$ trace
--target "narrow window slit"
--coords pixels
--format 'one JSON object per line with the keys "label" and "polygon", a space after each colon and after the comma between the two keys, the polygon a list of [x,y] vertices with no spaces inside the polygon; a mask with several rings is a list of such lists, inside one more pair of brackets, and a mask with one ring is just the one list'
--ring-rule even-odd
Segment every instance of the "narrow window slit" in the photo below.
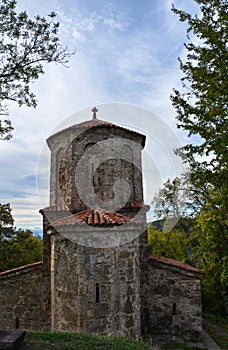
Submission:
{"label": "narrow window slit", "polygon": [[92,163],[92,185],[95,186],[95,180],[94,167],[94,163]]}
{"label": "narrow window slit", "polygon": [[176,315],[176,303],[173,303],[173,315]]}
{"label": "narrow window slit", "polygon": [[16,329],[19,329],[19,317],[16,317],[15,326]]}
{"label": "narrow window slit", "polygon": [[100,287],[99,283],[96,283],[96,303],[100,303]]}

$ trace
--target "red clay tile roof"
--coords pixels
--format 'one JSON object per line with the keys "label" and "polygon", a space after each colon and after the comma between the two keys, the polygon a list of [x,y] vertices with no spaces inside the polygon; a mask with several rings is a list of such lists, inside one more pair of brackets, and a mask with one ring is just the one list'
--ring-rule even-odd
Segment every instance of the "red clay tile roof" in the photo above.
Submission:
{"label": "red clay tile roof", "polygon": [[37,262],[29,264],[22,266],[9,270],[1,272],[0,273],[0,277],[3,276],[13,273],[18,273],[23,272],[27,270],[29,271],[35,268],[43,266],[42,265],[42,261],[38,262]]}
{"label": "red clay tile roof", "polygon": [[91,120],[86,121],[76,124],[75,124],[65,129],[61,130],[56,133],[52,135],[47,139],[47,144],[51,138],[56,136],[64,131],[74,129],[79,129],[97,127],[113,127],[117,129],[124,130],[140,136],[144,138],[142,146],[144,147],[145,143],[145,135],[143,135],[135,131],[113,124],[113,123],[102,120],[97,119],[93,119]]}
{"label": "red clay tile roof", "polygon": [[117,225],[121,225],[127,223],[141,224],[140,223],[140,221],[130,217],[106,210],[98,209],[87,209],[89,210],[82,211],[64,218],[55,221],[50,224],[49,226],[57,227],[62,226],[69,225],[73,225],[81,223],[83,224],[87,224],[91,226],[100,226]]}
{"label": "red clay tile roof", "polygon": [[[46,207],[40,210],[39,212],[54,212],[67,211],[71,211],[70,207],[66,206],[68,205],[61,204],[59,205],[58,205]],[[145,207],[145,208],[148,207],[149,209],[149,205],[147,205],[143,203],[136,201],[130,201],[122,208],[120,209],[139,209]]]}
{"label": "red clay tile roof", "polygon": [[150,259],[153,262],[162,263],[162,264],[178,268],[184,270],[185,270],[196,273],[203,274],[203,271],[197,268],[191,266],[187,264],[183,263],[182,262],[167,258],[163,257],[152,256],[151,254]]}

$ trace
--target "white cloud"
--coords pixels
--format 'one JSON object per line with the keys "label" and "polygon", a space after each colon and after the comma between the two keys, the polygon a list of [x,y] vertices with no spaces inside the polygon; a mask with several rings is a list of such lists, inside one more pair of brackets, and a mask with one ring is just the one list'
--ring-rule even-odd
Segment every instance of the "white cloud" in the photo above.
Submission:
{"label": "white cloud", "polygon": [[[53,64],[45,67],[46,74],[33,84],[33,88],[38,100],[38,107],[34,109],[10,105],[11,118],[15,127],[14,138],[11,142],[0,142],[1,162],[1,182],[0,186],[2,201],[11,202],[17,219],[16,224],[22,227],[28,225],[37,227],[40,218],[37,212],[41,205],[48,206],[48,174],[49,162],[48,155],[43,165],[39,184],[40,190],[41,204],[31,177],[36,175],[36,170],[40,152],[47,138],[61,121],[64,121],[58,128],[63,128],[72,123],[81,122],[74,116],[65,121],[66,117],[88,106],[100,105],[99,117],[114,122],[131,122],[131,115],[123,114],[115,107],[112,114],[103,104],[111,101],[126,102],[146,107],[167,123],[168,127],[175,133],[174,111],[169,100],[171,89],[178,84],[180,72],[177,63],[177,56],[182,54],[185,33],[177,19],[170,11],[170,1],[154,1],[150,12],[139,12],[138,6],[148,5],[146,0],[133,5],[129,2],[113,2],[108,4],[104,1],[78,1],[72,2],[71,7],[61,0],[54,0],[44,6],[44,0],[37,1],[19,0],[19,5],[29,9],[30,13],[51,12],[52,7],[57,9],[63,45],[67,45],[72,49],[77,48],[76,54],[71,58],[69,70]],[[165,176],[174,173],[172,166],[165,167],[167,163],[174,161],[167,156],[158,158],[162,151],[153,140],[153,146],[158,147],[156,156],[153,160],[156,167],[152,169],[148,159],[145,165],[145,176],[153,176],[154,182],[145,184],[146,198],[148,203],[152,195]],[[135,123],[135,127],[140,126],[145,130],[150,128],[154,120],[140,116]],[[89,119],[91,115],[90,108],[80,114],[82,120]],[[169,136],[166,146],[174,140]],[[155,172],[155,168],[160,169],[161,174]],[[152,132],[156,134],[156,124]],[[153,153],[153,147],[149,152]]]}
{"label": "white cloud", "polygon": [[107,33],[111,34],[113,30],[114,31],[125,32],[133,20],[123,12],[118,11],[116,4],[110,3],[103,6],[97,6],[98,9],[95,11],[88,11],[86,16],[82,14],[79,8],[75,8],[67,12],[64,10],[64,6],[60,6],[57,11],[58,19],[61,23],[60,32],[64,40],[72,42],[72,38],[76,44],[88,42],[100,33],[104,36]]}

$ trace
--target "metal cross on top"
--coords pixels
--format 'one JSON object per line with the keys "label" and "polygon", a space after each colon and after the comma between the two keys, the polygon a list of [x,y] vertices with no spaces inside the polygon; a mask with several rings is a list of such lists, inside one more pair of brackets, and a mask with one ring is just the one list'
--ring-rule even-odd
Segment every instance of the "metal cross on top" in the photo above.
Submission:
{"label": "metal cross on top", "polygon": [[95,106],[92,110],[93,114],[93,118],[91,119],[96,119],[96,112],[98,112],[98,110]]}

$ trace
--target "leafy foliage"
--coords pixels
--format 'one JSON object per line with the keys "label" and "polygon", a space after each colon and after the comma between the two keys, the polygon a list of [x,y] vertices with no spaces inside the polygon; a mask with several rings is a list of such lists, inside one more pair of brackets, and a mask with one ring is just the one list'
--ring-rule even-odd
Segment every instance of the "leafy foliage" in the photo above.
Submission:
{"label": "leafy foliage", "polygon": [[194,198],[198,198],[201,204],[199,213],[196,214],[194,231],[198,233],[198,244],[196,249],[191,252],[197,266],[203,269],[205,275],[203,288],[205,304],[210,310],[213,306],[215,311],[228,310],[228,275],[227,271],[228,227],[228,146],[227,132],[228,128],[228,115],[227,111],[228,103],[228,83],[227,79],[228,73],[228,43],[227,39],[228,23],[228,3],[224,0],[196,0],[200,10],[200,16],[194,16],[173,7],[173,12],[179,15],[180,20],[188,22],[188,42],[185,46],[188,52],[186,62],[179,59],[181,69],[184,74],[182,78],[183,91],[174,90],[171,99],[177,113],[177,126],[187,131],[189,136],[198,135],[198,143],[189,143],[177,151],[189,165],[189,182],[195,194]]}
{"label": "leafy foliage", "polygon": [[[60,40],[58,36],[59,23],[54,21],[56,15],[53,11],[49,16],[49,19],[37,15],[34,19],[30,19],[25,11],[18,13],[16,11],[16,0],[1,0],[0,7],[0,101],[0,113],[4,115],[8,114],[6,106],[6,101],[15,101],[19,106],[23,105],[35,107],[37,103],[35,96],[31,91],[30,86],[32,81],[38,79],[41,74],[44,74],[43,64],[52,62],[59,63],[66,65],[71,55],[67,48],[62,48],[60,44]],[[7,140],[11,138],[12,126],[10,120],[6,119],[0,123],[0,138]]]}
{"label": "leafy foliage", "polygon": [[[10,204],[8,203],[6,204],[0,204],[0,230],[4,230],[3,229],[13,225],[14,221],[11,213],[12,209],[10,208]],[[0,232],[1,236],[2,234],[2,232]]]}
{"label": "leafy foliage", "polygon": [[[16,102],[20,106],[24,105],[35,108],[37,103],[35,95],[31,91],[30,87],[32,82],[39,78],[40,74],[44,74],[44,64],[53,62],[62,64],[66,66],[72,53],[66,48],[61,47],[58,35],[59,23],[55,21],[56,14],[53,11],[47,18],[36,15],[34,19],[30,19],[25,11],[18,13],[16,11],[16,0],[0,0],[0,115],[4,116],[4,120],[0,120],[0,140],[8,140],[12,137],[12,133],[13,128],[11,122],[8,118],[7,102],[12,101]],[[42,250],[42,241],[39,236],[34,236],[30,230],[16,230],[13,226],[14,221],[11,214],[11,209],[9,204],[0,204],[0,271],[9,269],[37,261],[41,260]]]}
{"label": "leafy foliage", "polygon": [[226,0],[196,0],[200,8],[201,16],[192,16],[188,13],[177,9],[173,7],[173,12],[179,15],[180,21],[188,21],[188,33],[192,33],[198,40],[191,40],[189,35],[189,42],[185,45],[188,52],[186,63],[179,59],[181,69],[184,74],[182,80],[184,93],[174,89],[171,99],[177,112],[178,127],[188,131],[189,136],[194,135],[199,135],[201,140],[198,145],[190,143],[181,149],[182,154],[185,156],[187,161],[195,161],[194,156],[210,155],[207,161],[205,159],[203,164],[207,165],[208,175],[215,171],[227,166],[227,157],[228,153],[227,144],[227,134],[228,124],[227,113],[228,99],[227,95],[228,87],[228,59],[227,40],[228,18],[228,5]]}
{"label": "leafy foliage", "polygon": [[151,225],[148,228],[148,242],[149,248],[152,253],[157,256],[162,257],[162,256],[171,258],[179,261],[183,261],[186,259],[188,246],[188,239],[186,236],[185,232],[176,230],[172,230],[168,232],[165,232],[158,230]]}
{"label": "leafy foliage", "polygon": [[167,225],[167,221],[170,220],[170,229],[174,228],[183,231],[187,234],[191,232],[194,220],[195,214],[199,211],[200,205],[200,198],[196,195],[195,190],[190,184],[188,178],[188,174],[185,174],[181,177],[177,177],[172,180],[168,179],[163,185],[163,188],[160,189],[158,195],[155,196],[153,200],[155,213],[158,217],[163,219],[165,225]]}
{"label": "leafy foliage", "polygon": [[10,204],[0,204],[0,265],[0,272],[21,266],[31,263],[39,261],[42,259],[42,239],[38,235],[34,235],[30,230],[18,230],[13,227],[13,220],[11,212]]}
{"label": "leafy foliage", "polygon": [[[227,78],[228,74],[228,4],[226,0],[195,0],[199,7],[199,15],[192,15],[173,6],[172,10],[179,16],[180,21],[188,23],[187,36],[188,41],[185,45],[187,53],[186,61],[179,58],[180,68],[183,73],[181,90],[174,89],[171,98],[174,107],[177,113],[177,127],[188,132],[189,143],[176,151],[188,165],[188,173],[179,178],[172,181],[168,180],[155,199],[157,208],[157,214],[163,218],[180,218],[179,222],[175,229],[179,228],[183,233],[171,232],[165,236],[166,243],[171,240],[171,245],[180,245],[179,238],[185,248],[187,238],[188,253],[186,257],[191,264],[202,269],[205,274],[203,281],[203,294],[204,308],[212,312],[224,313],[228,311],[228,206],[228,140],[227,136],[228,124],[228,82]],[[179,250],[172,253],[168,246],[166,254],[171,255],[177,259],[181,257]],[[192,142],[191,136],[195,136],[196,142]],[[165,240],[161,234],[158,239]],[[187,232],[190,237],[185,237]]]}
{"label": "leafy foliage", "polygon": [[13,229],[8,235],[8,239],[0,239],[0,254],[1,258],[0,263],[0,271],[10,270],[10,269],[18,267],[42,260],[42,239],[38,235],[34,235],[30,230],[19,230]]}
{"label": "leafy foliage", "polygon": [[[228,124],[228,93],[228,49],[227,33],[228,29],[228,3],[224,0],[197,0],[201,11],[201,17],[194,16],[173,7],[173,11],[178,14],[181,21],[187,21],[189,34],[193,34],[197,39],[193,40],[188,36],[189,42],[185,45],[188,52],[186,63],[180,59],[180,67],[184,75],[182,79],[183,92],[174,89],[171,99],[177,112],[177,126],[188,131],[189,136],[198,134],[199,144],[189,143],[177,151],[189,165],[189,181],[202,205],[201,213],[198,218],[198,225],[203,230],[211,228],[209,222],[218,227],[222,234],[222,238],[227,237],[228,195],[228,140],[227,136]],[[206,211],[209,216],[206,220]]]}

